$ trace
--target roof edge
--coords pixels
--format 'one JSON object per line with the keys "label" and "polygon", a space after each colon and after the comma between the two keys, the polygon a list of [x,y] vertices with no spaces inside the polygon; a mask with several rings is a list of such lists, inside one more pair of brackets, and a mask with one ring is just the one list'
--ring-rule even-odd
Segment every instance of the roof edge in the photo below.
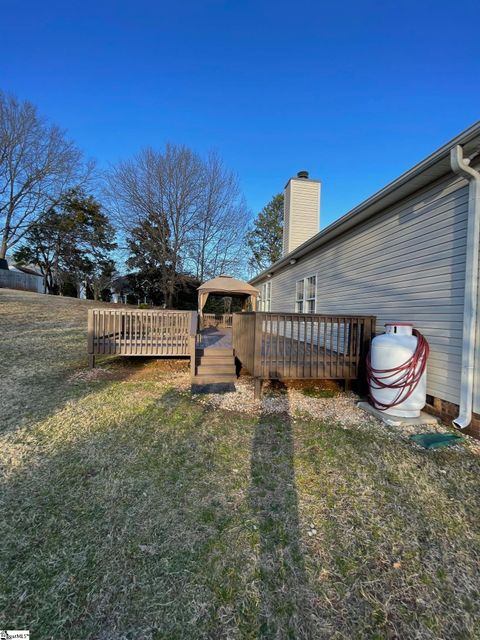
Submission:
{"label": "roof edge", "polygon": [[435,176],[425,173],[430,169],[442,161],[449,158],[450,149],[458,144],[465,145],[478,138],[479,146],[475,151],[480,151],[480,120],[473,124],[394,180],[339,218],[291,252],[252,278],[248,282],[253,285],[289,263],[290,260],[298,258],[306,254],[350,228],[378,212],[381,208],[381,204],[388,196],[392,196],[395,192],[406,185],[415,178],[425,174],[424,184],[415,183],[410,190],[407,189],[400,193],[396,199],[388,203],[388,207],[431,182],[448,173],[448,169],[441,174]]}

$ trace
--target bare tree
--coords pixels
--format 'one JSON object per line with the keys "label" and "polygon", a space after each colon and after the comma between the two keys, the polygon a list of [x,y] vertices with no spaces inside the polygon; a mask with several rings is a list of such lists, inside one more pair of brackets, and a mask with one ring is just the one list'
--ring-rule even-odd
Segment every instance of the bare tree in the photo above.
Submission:
{"label": "bare tree", "polygon": [[197,278],[201,281],[224,272],[238,272],[244,260],[243,240],[248,218],[247,208],[239,187],[238,180],[234,173],[228,170],[219,156],[215,153],[210,153],[203,165],[202,203],[192,239],[191,246],[192,250],[191,257]]}
{"label": "bare tree", "polygon": [[205,160],[186,147],[168,144],[163,152],[145,149],[132,159],[118,164],[107,176],[106,194],[112,216],[123,231],[130,255],[128,265],[150,275],[158,273],[158,288],[162,292],[167,306],[171,306],[175,293],[183,287],[191,274],[201,281],[225,271],[238,271],[244,255],[243,242],[247,220],[247,210],[235,175],[226,168],[217,154],[211,152]]}
{"label": "bare tree", "polygon": [[0,91],[0,231],[1,235],[0,258],[5,258],[7,251],[21,240],[30,225],[41,217],[46,210],[57,202],[68,188],[84,184],[92,169],[92,165],[85,165],[82,161],[82,154],[73,142],[69,141],[62,130],[55,126],[49,124],[39,115],[35,106],[29,102],[20,102],[15,96],[8,96]]}
{"label": "bare tree", "polygon": [[163,153],[150,149],[145,149],[132,159],[118,164],[107,177],[107,194],[111,212],[128,238],[134,238],[136,250],[148,252],[152,261],[162,273],[161,287],[167,306],[171,306],[175,291],[182,286],[184,278],[185,258],[189,255],[193,232],[197,224],[202,200],[203,170],[201,159],[187,147],[168,144]]}
{"label": "bare tree", "polygon": [[158,276],[158,288],[162,292],[167,306],[171,306],[174,294],[183,287],[190,273],[201,281],[227,270],[237,272],[244,256],[243,243],[247,220],[247,210],[235,175],[227,170],[217,154],[211,152],[205,160],[186,147],[168,144],[163,153],[147,148],[130,160],[119,163],[107,176],[106,194],[112,216],[122,231],[130,253],[129,266]]}

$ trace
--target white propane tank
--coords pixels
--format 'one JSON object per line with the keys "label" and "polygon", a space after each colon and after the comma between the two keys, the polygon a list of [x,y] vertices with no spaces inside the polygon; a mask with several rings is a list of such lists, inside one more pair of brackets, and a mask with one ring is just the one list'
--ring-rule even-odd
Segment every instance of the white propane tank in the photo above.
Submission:
{"label": "white propane tank", "polygon": [[408,362],[416,352],[418,339],[413,333],[413,325],[409,323],[392,323],[385,325],[386,333],[375,337],[372,341],[370,356],[370,366],[375,375],[376,380],[369,376],[369,388],[372,404],[387,414],[400,417],[418,417],[426,402],[426,359],[428,355],[428,343],[424,360],[420,359],[415,366],[415,374],[419,374],[423,365],[424,370],[416,386],[408,397],[393,406],[385,406],[396,402],[402,390],[398,388],[384,388],[378,385],[378,380],[385,384],[391,385],[399,382],[405,376],[405,371],[392,371]]}

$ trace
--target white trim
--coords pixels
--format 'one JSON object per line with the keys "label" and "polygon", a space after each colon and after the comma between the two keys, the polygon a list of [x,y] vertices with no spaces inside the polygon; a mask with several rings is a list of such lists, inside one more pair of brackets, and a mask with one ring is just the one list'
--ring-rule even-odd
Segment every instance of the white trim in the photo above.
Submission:
{"label": "white trim", "polygon": [[283,256],[266,270],[261,272],[249,281],[250,284],[255,284],[262,280],[268,273],[275,273],[287,265],[292,258],[297,260],[306,255],[377,213],[395,204],[438,179],[445,177],[451,171],[450,160],[450,152],[452,147],[456,145],[463,145],[465,157],[477,152],[480,133],[480,121],[478,121],[422,161],[361,203],[290,253]]}
{"label": "white trim", "polygon": [[[296,313],[316,313],[317,303],[317,287],[318,277],[317,273],[312,273],[301,278],[295,281],[295,309]],[[308,281],[313,278],[315,279],[314,286],[314,296],[306,297]],[[301,298],[298,297],[298,288],[299,283],[302,283],[303,290],[302,293],[303,294]],[[312,301],[313,299],[313,310],[307,310],[308,303]],[[301,310],[299,310],[299,306],[301,303]]]}
{"label": "white trim", "polygon": [[271,312],[272,288],[272,280],[268,280],[262,284],[262,288],[260,298],[260,311]]}
{"label": "white trim", "polygon": [[473,411],[473,395],[475,375],[475,352],[477,313],[479,265],[480,205],[480,173],[470,166],[470,161],[464,158],[463,149],[459,144],[451,149],[451,164],[454,172],[461,175],[469,180],[469,194],[467,232],[464,302],[462,348],[462,360],[460,410],[460,414],[452,423],[462,429],[470,425]]}

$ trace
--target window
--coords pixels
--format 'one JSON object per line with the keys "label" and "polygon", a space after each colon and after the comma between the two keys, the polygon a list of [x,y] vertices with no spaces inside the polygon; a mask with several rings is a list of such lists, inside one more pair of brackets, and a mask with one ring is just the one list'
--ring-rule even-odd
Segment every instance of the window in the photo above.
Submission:
{"label": "window", "polygon": [[270,280],[262,285],[261,302],[261,310],[267,312],[271,311],[271,286],[272,284]]}
{"label": "window", "polygon": [[304,313],[304,279],[297,281],[296,286],[296,313]]}
{"label": "window", "polygon": [[306,313],[315,313],[316,309],[316,276],[311,276],[306,279],[306,286],[305,284],[306,292]]}
{"label": "window", "polygon": [[316,275],[314,275],[297,281],[296,286],[296,313],[315,313],[316,309]]}

